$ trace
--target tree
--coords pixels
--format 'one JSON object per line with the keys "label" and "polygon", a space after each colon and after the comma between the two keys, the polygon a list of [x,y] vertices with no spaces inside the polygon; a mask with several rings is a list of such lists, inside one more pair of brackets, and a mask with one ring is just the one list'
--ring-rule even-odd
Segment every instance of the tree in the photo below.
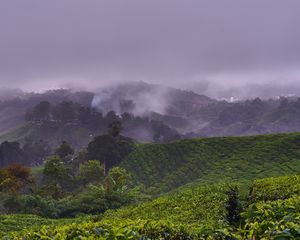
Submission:
{"label": "tree", "polygon": [[239,192],[237,187],[231,187],[227,193],[228,197],[228,199],[226,208],[227,212],[227,219],[230,225],[237,225],[239,222],[241,218],[240,214],[241,210],[241,206],[239,198]]}
{"label": "tree", "polygon": [[46,121],[50,119],[51,105],[48,101],[41,101],[40,103],[35,106],[33,112],[33,116],[34,120],[39,121]]}
{"label": "tree", "polygon": [[73,102],[68,102],[64,101],[56,105],[53,109],[53,118],[56,120],[60,121],[64,123],[72,121],[75,119],[75,111]]}
{"label": "tree", "polygon": [[21,163],[26,164],[26,158],[25,158],[22,150],[19,143],[17,142],[10,142],[6,141],[0,144],[0,167],[15,163]]}
{"label": "tree", "polygon": [[78,111],[78,120],[80,124],[84,125],[88,124],[90,120],[92,115],[91,108],[87,107],[81,106]]}
{"label": "tree", "polygon": [[50,155],[51,151],[51,149],[48,143],[42,140],[37,141],[33,141],[29,139],[25,139],[25,143],[22,148],[24,156],[26,160],[26,163],[31,164],[42,164],[45,159]]}
{"label": "tree", "polygon": [[116,111],[110,111],[106,114],[106,118],[105,116],[107,122],[110,123],[116,121],[120,121],[120,117],[114,112]]}
{"label": "tree", "polygon": [[106,192],[118,191],[122,191],[126,190],[126,189],[130,183],[131,177],[129,173],[124,169],[119,167],[113,167],[109,172],[104,181],[104,185],[106,190]]}
{"label": "tree", "polygon": [[74,153],[74,149],[65,141],[63,141],[61,145],[54,151],[54,155],[56,155],[60,157],[62,159],[66,158],[67,156],[75,154]]}
{"label": "tree", "polygon": [[70,180],[71,175],[70,174],[70,170],[62,160],[59,156],[55,155],[48,159],[45,163],[43,174],[47,183],[55,184],[57,183],[61,185],[67,185],[69,180]]}
{"label": "tree", "polygon": [[79,171],[78,178],[85,184],[89,183],[98,184],[103,180],[104,176],[104,168],[98,160],[89,160],[86,162],[81,164],[79,168]]}
{"label": "tree", "polygon": [[110,123],[108,127],[108,132],[111,136],[115,137],[119,136],[123,128],[122,125],[121,121],[114,121]]}
{"label": "tree", "polygon": [[18,192],[26,186],[30,184],[34,183],[34,179],[29,168],[26,167],[19,164],[12,164],[2,169],[0,169],[0,191],[17,192]]}
{"label": "tree", "polygon": [[132,139],[128,138],[122,136],[114,137],[110,135],[102,135],[94,138],[94,140],[89,143],[87,149],[87,159],[93,159],[100,160],[105,169],[105,173],[111,168],[119,164],[133,149],[133,145],[134,143]]}

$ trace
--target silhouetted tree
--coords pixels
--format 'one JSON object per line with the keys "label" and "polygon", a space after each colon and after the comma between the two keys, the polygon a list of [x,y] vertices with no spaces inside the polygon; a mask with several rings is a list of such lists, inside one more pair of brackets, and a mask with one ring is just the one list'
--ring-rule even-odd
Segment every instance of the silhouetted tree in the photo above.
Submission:
{"label": "silhouetted tree", "polygon": [[74,120],[76,115],[73,102],[68,102],[64,101],[56,105],[53,109],[53,117],[54,119],[65,123]]}
{"label": "silhouetted tree", "polygon": [[51,104],[47,101],[41,101],[40,103],[35,106],[33,112],[33,116],[34,120],[39,121],[46,121],[50,119],[51,108]]}
{"label": "silhouetted tree", "polygon": [[133,145],[134,143],[132,139],[121,136],[114,137],[108,134],[109,135],[103,135],[95,137],[94,140],[89,143],[87,149],[87,159],[93,159],[100,160],[105,169],[106,173],[110,168],[119,164],[133,149]]}
{"label": "silhouetted tree", "polygon": [[21,148],[19,143],[17,142],[10,142],[6,141],[0,144],[0,167],[15,163],[21,163],[25,165],[27,164],[26,159]]}
{"label": "silhouetted tree", "polygon": [[54,151],[54,155],[56,155],[60,157],[62,159],[66,158],[67,156],[75,154],[74,153],[74,149],[65,141],[63,141],[61,145]]}
{"label": "silhouetted tree", "polygon": [[113,121],[113,122],[109,124],[108,128],[108,132],[111,136],[115,137],[119,136],[123,128],[122,125],[121,121]]}

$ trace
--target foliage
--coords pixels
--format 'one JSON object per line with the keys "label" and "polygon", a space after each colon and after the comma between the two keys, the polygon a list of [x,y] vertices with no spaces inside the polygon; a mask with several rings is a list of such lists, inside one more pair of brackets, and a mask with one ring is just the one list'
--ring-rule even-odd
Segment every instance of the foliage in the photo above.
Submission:
{"label": "foliage", "polygon": [[[32,227],[9,227],[1,233],[12,239],[39,239],[43,238],[62,239],[176,239],[228,239],[232,240],[253,239],[300,239],[300,176],[275,177],[255,180],[251,186],[233,183],[229,180],[249,180],[260,177],[292,174],[300,169],[298,161],[300,141],[300,134],[269,135],[235,138],[217,138],[188,140],[167,144],[143,144],[135,145],[133,150],[121,164],[127,168],[114,167],[104,176],[96,173],[103,172],[98,160],[84,161],[74,164],[62,161],[58,156],[53,156],[45,165],[44,173],[51,177],[56,187],[54,179],[63,179],[67,175],[74,182],[74,186],[80,186],[75,189],[67,188],[61,184],[63,194],[51,198],[50,184],[43,185],[45,194],[41,194],[42,188],[35,189],[33,194],[11,195],[0,195],[1,199],[7,199],[11,206],[23,213],[32,213],[50,217],[73,217],[83,214],[102,214],[96,219],[76,218],[73,223],[60,220],[51,225],[43,222]],[[136,191],[132,184],[132,174],[136,181],[147,184],[147,192],[172,189],[173,191],[145,203],[137,203],[143,187]],[[174,191],[174,187],[199,178],[201,179]],[[95,152],[99,145],[97,143],[94,147]],[[246,191],[249,196],[243,196]],[[86,180],[81,186],[82,179]]]}
{"label": "foliage", "polygon": [[109,172],[105,178],[104,183],[105,188],[107,192],[112,192],[117,191],[115,192],[125,191],[126,189],[126,187],[130,186],[131,176],[126,170],[119,167],[113,167]]}
{"label": "foliage", "polygon": [[62,159],[66,158],[67,156],[75,154],[74,153],[74,149],[72,149],[72,147],[65,141],[63,141],[61,145],[54,151],[54,155],[56,155],[60,157]]}
{"label": "foliage", "polygon": [[141,219],[145,220],[166,221],[181,225],[183,223],[189,225],[190,227],[195,226],[203,225],[203,228],[219,228],[227,225],[226,215],[227,216],[226,204],[228,200],[228,196],[227,193],[231,186],[227,184],[215,184],[213,185],[203,185],[184,188],[180,191],[161,197],[149,202],[143,203],[140,205],[121,209],[115,212],[108,212],[104,215],[104,219],[110,221],[108,220],[120,219],[120,221],[128,219],[135,220]]}
{"label": "foliage", "polygon": [[300,170],[300,153],[299,149],[300,141],[300,133],[293,133],[289,134],[263,135],[255,136],[194,139],[186,140],[165,144],[139,144],[133,150],[120,165],[132,174],[136,181],[143,183],[148,187],[156,188],[158,192],[165,192],[190,182],[197,180],[203,182],[227,181],[238,180],[250,180],[267,177],[297,174]]}
{"label": "foliage", "polygon": [[41,164],[46,157],[50,154],[51,150],[49,146],[46,142],[42,140],[38,141],[31,140],[26,138],[22,147],[19,142],[11,142],[5,141],[0,144],[0,167],[3,167],[12,164],[16,163],[29,166],[31,163],[36,164]]}
{"label": "foliage", "polygon": [[300,194],[300,178],[299,174],[294,176],[286,176],[274,178],[269,178],[257,180],[255,180],[252,188],[250,194],[250,198],[252,201],[271,200],[284,199],[294,196],[292,195]]}
{"label": "foliage", "polygon": [[[43,238],[60,239],[155,239],[168,239],[172,240],[185,239],[203,239],[214,240],[229,239],[234,240],[257,239],[270,240],[289,239],[300,239],[300,195],[290,190],[293,197],[286,198],[284,194],[282,199],[264,201],[258,200],[245,208],[241,214],[242,220],[239,225],[229,225],[230,221],[227,217],[228,211],[227,207],[230,202],[234,202],[240,198],[237,192],[239,186],[234,184],[223,184],[205,185],[201,184],[183,187],[178,191],[140,205],[123,208],[116,211],[106,212],[102,218],[77,218],[71,222],[67,219],[58,220],[38,219],[33,216],[31,221],[41,222],[30,227],[22,222],[22,218],[26,218],[26,215],[21,215],[2,216],[3,223],[0,223],[1,234],[11,239],[39,239]],[[21,226],[11,225],[6,219],[12,219],[16,221],[19,216]],[[278,178],[275,182],[283,187],[287,179]],[[2,227],[8,222],[8,231]],[[289,192],[283,188],[277,191]],[[265,179],[267,184],[269,179]],[[295,176],[294,180],[299,179]]]}
{"label": "foliage", "polygon": [[119,136],[123,128],[122,123],[119,121],[114,121],[110,123],[108,127],[108,133],[114,137],[115,137]]}
{"label": "foliage", "polygon": [[87,148],[87,154],[86,159],[93,159],[100,160],[104,167],[106,172],[114,166],[118,165],[133,149],[134,143],[132,139],[121,136],[117,136],[115,137],[111,135],[103,135],[95,137],[88,145]]}
{"label": "foliage", "polygon": [[190,240],[191,236],[182,226],[178,226],[163,222],[158,222],[141,221],[137,222],[127,221],[122,223],[118,222],[96,222],[86,221],[88,222],[69,224],[63,226],[53,227],[44,226],[40,229],[36,231],[27,230],[22,232],[8,234],[9,238],[18,239],[39,239],[43,238],[60,239],[121,239],[131,239],[133,240],[148,239],[185,240]]}
{"label": "foliage", "polygon": [[71,180],[70,171],[71,171],[68,167],[59,156],[54,155],[45,162],[44,169],[43,173],[45,177],[45,180],[50,183],[54,183],[64,185],[68,184],[68,180],[69,182]]}
{"label": "foliage", "polygon": [[1,169],[0,170],[0,191],[15,193],[21,190],[21,189],[25,189],[26,186],[33,183],[35,181],[32,177],[30,169],[21,165],[17,164],[13,164]]}
{"label": "foliage", "polygon": [[241,218],[240,214],[241,210],[241,205],[239,195],[239,191],[237,187],[233,187],[229,189],[227,193],[228,195],[228,199],[226,207],[227,213],[227,220],[230,225],[238,225],[240,222]]}
{"label": "foliage", "polygon": [[84,184],[91,183],[98,184],[103,180],[104,176],[104,169],[99,160],[89,160],[79,166],[79,171],[78,176],[79,180],[83,182]]}

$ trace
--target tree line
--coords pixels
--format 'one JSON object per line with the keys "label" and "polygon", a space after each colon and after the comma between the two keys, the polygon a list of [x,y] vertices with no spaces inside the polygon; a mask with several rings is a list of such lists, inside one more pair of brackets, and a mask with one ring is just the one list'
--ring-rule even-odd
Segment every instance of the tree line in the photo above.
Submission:
{"label": "tree line", "polygon": [[92,214],[101,213],[109,209],[113,209],[136,201],[145,196],[142,191],[143,187],[136,187],[131,176],[126,170],[119,167],[120,162],[133,150],[135,142],[131,139],[120,135],[122,128],[119,122],[115,122],[109,125],[108,133],[97,137],[89,143],[86,148],[76,152],[68,143],[64,142],[57,148],[53,152],[44,162],[42,167],[34,168],[31,169],[20,164],[12,164],[0,169],[0,213],[28,213],[51,217],[71,217],[81,213]]}
{"label": "tree line", "polygon": [[181,138],[180,134],[174,129],[159,120],[152,119],[146,116],[135,116],[129,112],[125,112],[119,116],[115,111],[110,111],[105,114],[95,108],[84,106],[78,103],[70,101],[66,101],[60,102],[54,105],[47,101],[41,101],[32,109],[28,110],[25,116],[26,121],[37,124],[46,124],[50,122],[60,124],[71,124],[86,128],[98,134],[105,133],[106,130],[109,124],[113,122],[121,122],[124,134],[133,138],[139,139],[142,135],[147,136],[145,139],[156,142],[167,142],[177,140]]}

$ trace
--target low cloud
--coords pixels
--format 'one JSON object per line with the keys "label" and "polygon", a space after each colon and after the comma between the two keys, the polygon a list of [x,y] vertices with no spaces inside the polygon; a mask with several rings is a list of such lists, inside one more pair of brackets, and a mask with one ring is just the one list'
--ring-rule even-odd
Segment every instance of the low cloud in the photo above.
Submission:
{"label": "low cloud", "polygon": [[242,1],[238,0],[219,1],[213,0],[191,0],[141,1],[137,0],[115,1],[48,0],[44,1],[32,0],[25,1],[3,0],[0,4],[0,82],[2,86],[38,90],[61,87],[82,87],[88,89],[131,81],[145,81],[189,89],[216,97],[233,93],[238,89],[239,94],[252,96],[254,92],[248,93],[245,86],[252,85],[266,86],[273,84],[289,88],[299,81],[300,76],[297,72],[300,66],[300,33],[298,25],[300,18],[300,2],[296,0],[281,1],[267,0]]}

